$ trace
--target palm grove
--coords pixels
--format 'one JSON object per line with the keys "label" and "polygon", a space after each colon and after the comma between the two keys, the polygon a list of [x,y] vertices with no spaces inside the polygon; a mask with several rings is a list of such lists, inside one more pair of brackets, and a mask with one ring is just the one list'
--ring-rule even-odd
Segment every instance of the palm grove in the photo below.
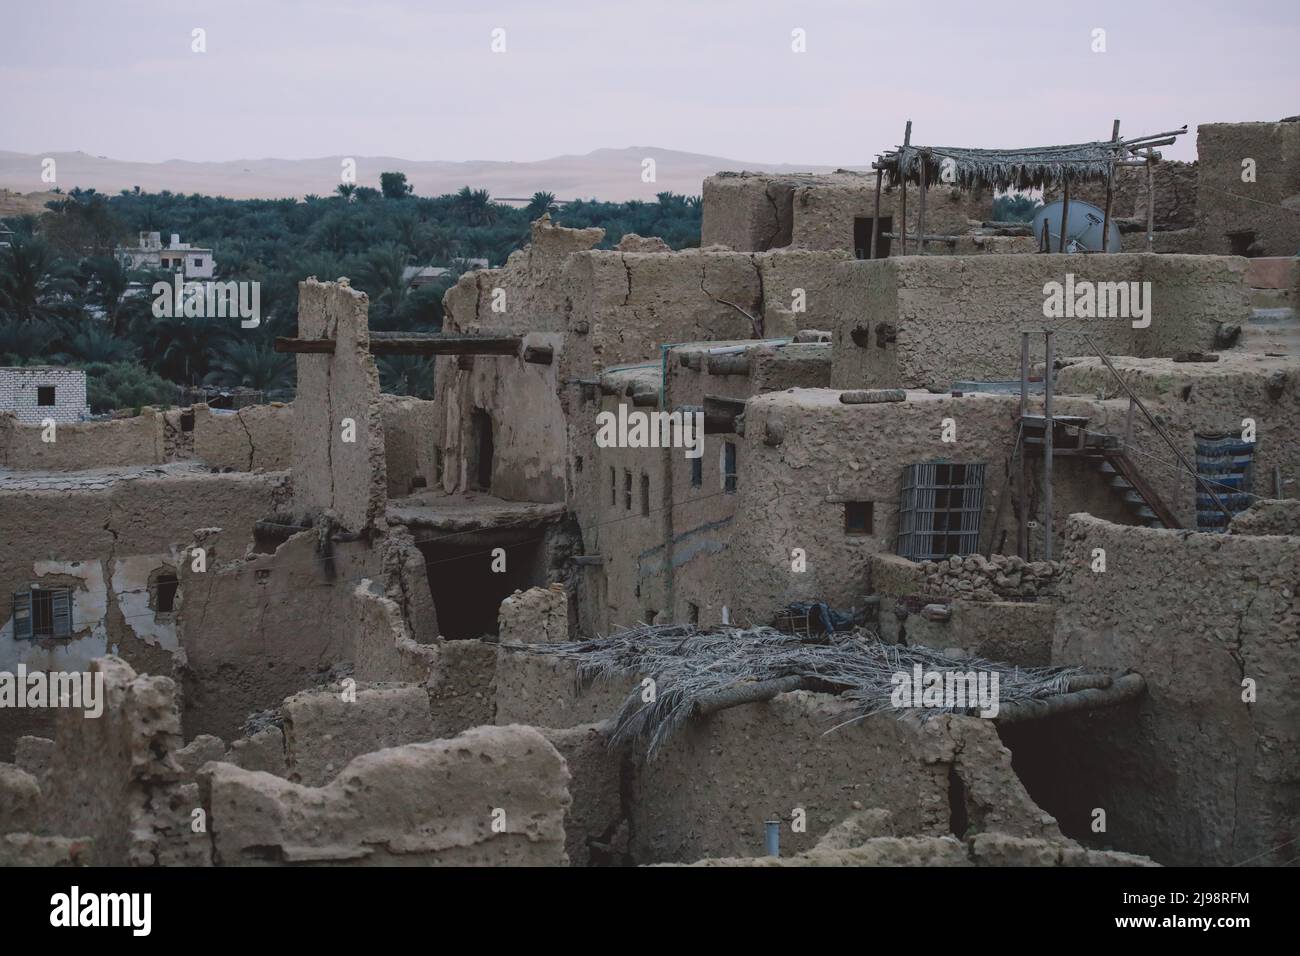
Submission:
{"label": "palm grove", "polygon": [[[604,226],[606,248],[626,234],[658,235],[676,249],[699,244],[699,198],[661,192],[657,202],[577,200],[558,207],[553,194],[538,191],[524,209],[494,202],[486,190],[464,188],[454,195],[415,197],[402,173],[383,173],[380,189],[343,183],[334,195],[278,200],[246,200],[125,190],[115,197],[82,188],[56,195],[43,214],[3,220],[13,235],[0,251],[0,365],[55,364],[86,368],[90,403],[94,411],[174,404],[178,385],[244,386],[287,398],[295,377],[292,357],[273,351],[273,338],[296,334],[297,284],[308,276],[346,276],[370,297],[370,325],[378,331],[436,331],[442,327],[442,295],[476,257],[497,266],[528,240],[529,224],[545,212],[569,227]],[[136,243],[140,231],[180,234],[190,244],[212,249],[220,280],[260,283],[260,324],[248,329],[232,318],[155,316],[153,284],[172,279],[171,271],[132,270],[115,250]],[[433,390],[433,363],[418,356],[391,356],[378,361],[385,391],[430,398]],[[408,266],[442,266],[449,271],[433,284],[410,287]]]}

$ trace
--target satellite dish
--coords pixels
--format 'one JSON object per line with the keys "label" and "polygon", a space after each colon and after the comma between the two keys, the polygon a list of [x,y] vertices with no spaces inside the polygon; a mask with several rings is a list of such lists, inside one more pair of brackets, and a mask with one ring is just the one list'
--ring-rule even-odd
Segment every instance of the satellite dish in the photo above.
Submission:
{"label": "satellite dish", "polygon": [[[1104,211],[1091,204],[1073,199],[1069,206],[1064,252],[1102,252],[1103,224],[1105,220]],[[1050,245],[1047,251],[1056,252],[1060,247],[1063,201],[1057,200],[1039,209],[1034,216],[1032,228],[1034,237],[1041,240],[1046,222]],[[1112,216],[1108,232],[1109,238],[1105,248],[1110,252],[1121,252],[1119,228]]]}

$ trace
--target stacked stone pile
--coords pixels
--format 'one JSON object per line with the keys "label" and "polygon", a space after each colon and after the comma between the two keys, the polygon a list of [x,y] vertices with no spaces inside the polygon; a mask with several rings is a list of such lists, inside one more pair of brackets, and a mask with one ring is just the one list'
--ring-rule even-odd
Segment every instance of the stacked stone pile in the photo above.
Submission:
{"label": "stacked stone pile", "polygon": [[1064,566],[1059,562],[1038,561],[1027,562],[1018,556],[995,555],[987,559],[981,554],[964,557],[954,556],[944,561],[926,561],[921,563],[927,593],[981,601],[1033,599],[1054,593],[1055,583]]}

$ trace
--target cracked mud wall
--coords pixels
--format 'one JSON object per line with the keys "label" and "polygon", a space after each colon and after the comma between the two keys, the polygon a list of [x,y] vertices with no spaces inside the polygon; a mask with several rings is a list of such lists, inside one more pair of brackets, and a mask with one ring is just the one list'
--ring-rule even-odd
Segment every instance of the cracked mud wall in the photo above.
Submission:
{"label": "cracked mud wall", "polygon": [[[369,349],[368,298],[343,282],[319,282],[313,277],[299,284],[298,336],[308,339],[330,338],[336,342],[333,354],[297,354],[297,397],[295,401],[293,463],[295,508],[312,514],[330,511],[342,527],[353,532],[382,524],[387,492],[383,426],[378,373]],[[354,442],[343,441],[343,425],[346,418],[354,423]]]}
{"label": "cracked mud wall", "polygon": [[[1300,540],[1295,537],[1193,534],[1113,525],[1082,514],[1072,517],[1053,651],[1054,665],[1080,664],[1109,671],[1131,669],[1144,675],[1148,691],[1137,702],[1096,715],[1036,724],[1004,733],[1032,792],[1058,815],[1068,834],[1180,865],[1278,864],[1292,854],[1269,851],[1300,836],[1300,712],[1293,681],[1300,668]],[[1089,832],[1094,807],[1106,810],[1107,833],[1098,839]],[[1091,572],[1092,550],[1105,548],[1106,572]],[[1242,701],[1244,677],[1256,682],[1256,703]]]}
{"label": "cracked mud wall", "polygon": [[439,416],[441,411],[436,401],[386,394],[381,396],[384,429],[387,493],[389,499],[400,498],[424,489],[437,487],[439,478],[438,450],[440,446]]}
{"label": "cracked mud wall", "polygon": [[[5,596],[0,616],[0,669],[11,670],[21,661],[31,669],[77,670],[112,651],[143,672],[172,676],[178,663],[175,620],[154,610],[149,587],[153,572],[180,567],[181,550],[193,543],[196,529],[223,529],[205,534],[203,544],[211,561],[243,555],[255,521],[272,512],[284,495],[284,475],[222,475],[188,474],[163,478],[148,476],[86,483],[77,479],[65,488],[8,488],[0,492],[0,539],[7,543],[0,551],[0,595]],[[72,640],[14,640],[8,596],[35,583],[73,588]],[[52,735],[53,716],[46,710],[8,711],[0,725],[0,759],[11,752],[17,738],[25,734]],[[187,596],[183,588],[177,592],[177,605],[182,608]]]}
{"label": "cracked mud wall", "polygon": [[[1169,356],[1181,351],[1213,351],[1220,323],[1244,323],[1248,313],[1245,260],[1233,257],[1144,255],[1079,256],[1049,254],[1028,256],[977,256],[907,257],[839,265],[842,305],[834,332],[835,355],[831,385],[836,388],[893,387],[949,389],[956,380],[1009,380],[1019,378],[1020,330],[1088,328],[1100,348],[1110,355]],[[1068,272],[1078,281],[1150,282],[1151,325],[1145,329],[1133,329],[1131,319],[1044,318],[1045,283],[1064,282]],[[1043,362],[1043,335],[1031,335],[1031,362]],[[1080,351],[1087,343],[1070,343],[1063,334],[1057,347]]]}
{"label": "cracked mud wall", "polygon": [[292,466],[294,435],[294,405],[275,402],[264,405],[254,405],[231,411],[215,411],[204,404],[194,405],[193,455],[215,471],[271,471],[288,469]]}

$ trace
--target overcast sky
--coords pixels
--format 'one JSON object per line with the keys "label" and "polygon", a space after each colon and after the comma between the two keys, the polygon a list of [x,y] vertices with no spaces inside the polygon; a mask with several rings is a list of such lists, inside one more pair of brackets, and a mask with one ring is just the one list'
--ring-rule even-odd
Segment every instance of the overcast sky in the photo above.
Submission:
{"label": "overcast sky", "polygon": [[[73,150],[137,161],[362,155],[426,159],[533,160],[605,147],[654,146],[766,162],[861,165],[900,140],[905,119],[914,120],[914,143],[1011,147],[1107,138],[1116,116],[1129,136],[1215,121],[1272,120],[1300,112],[1300,3],[1295,0],[1096,0],[1023,4],[850,0],[532,0],[513,2],[274,0],[0,0],[0,149],[39,153]],[[1164,153],[1169,158],[1194,158],[1194,134]],[[191,52],[193,29],[206,30],[206,53]],[[506,52],[492,53],[492,30],[504,29]],[[791,51],[794,29],[806,31],[806,53]],[[1097,28],[1105,30],[1105,53],[1092,52]]]}

